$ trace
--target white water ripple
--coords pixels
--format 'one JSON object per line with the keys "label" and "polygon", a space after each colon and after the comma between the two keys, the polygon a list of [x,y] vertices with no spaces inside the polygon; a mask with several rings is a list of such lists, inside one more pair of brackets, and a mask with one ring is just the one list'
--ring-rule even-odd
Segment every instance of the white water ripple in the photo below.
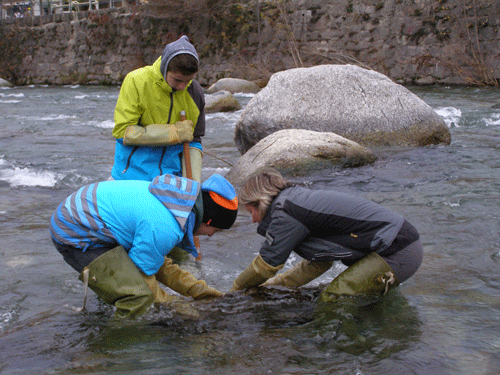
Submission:
{"label": "white water ripple", "polygon": [[486,118],[484,119],[486,126],[499,126],[500,124],[500,113],[495,113],[497,114],[493,114],[491,118]]}
{"label": "white water ripple", "polygon": [[461,118],[462,118],[462,113],[460,109],[452,107],[443,107],[435,109],[435,111],[438,115],[442,117],[446,124],[449,128],[454,127],[459,127],[459,123]]}
{"label": "white water ripple", "polygon": [[9,183],[12,187],[25,186],[30,186],[53,187],[59,179],[62,179],[60,174],[48,171],[36,171],[29,168],[23,168],[15,167],[12,169],[8,169],[0,170],[0,179]]}

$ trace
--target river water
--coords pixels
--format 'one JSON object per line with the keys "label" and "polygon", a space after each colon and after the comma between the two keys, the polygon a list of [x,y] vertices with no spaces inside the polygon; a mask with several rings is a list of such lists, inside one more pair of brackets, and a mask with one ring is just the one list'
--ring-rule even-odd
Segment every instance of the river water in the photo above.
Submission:
{"label": "river water", "polygon": [[[500,366],[500,234],[500,111],[491,108],[500,101],[499,89],[447,87],[410,88],[447,121],[452,137],[452,145],[417,148],[388,148],[373,150],[380,156],[376,164],[355,169],[326,169],[292,179],[315,188],[329,188],[365,196],[402,214],[419,229],[426,254],[421,269],[399,288],[379,299],[347,298],[325,306],[315,303],[321,289],[344,268],[339,265],[306,287],[294,292],[278,289],[229,294],[216,301],[192,303],[199,313],[198,320],[184,318],[166,308],[157,308],[135,322],[113,322],[111,309],[90,293],[86,312],[74,311],[82,305],[84,290],[74,271],[52,246],[48,230],[49,218],[59,202],[82,185],[109,178],[114,153],[113,112],[119,89],[115,87],[33,87],[0,88],[0,374],[213,374],[427,374],[498,374]],[[261,241],[247,213],[241,212],[233,229],[202,240],[202,262],[178,256],[181,265],[223,292],[229,291],[235,277],[257,254]],[[213,173],[225,174],[240,156],[232,139],[236,121],[241,112],[207,115],[203,180]],[[252,96],[235,95],[244,106]],[[286,265],[287,269],[298,259],[292,258]]]}

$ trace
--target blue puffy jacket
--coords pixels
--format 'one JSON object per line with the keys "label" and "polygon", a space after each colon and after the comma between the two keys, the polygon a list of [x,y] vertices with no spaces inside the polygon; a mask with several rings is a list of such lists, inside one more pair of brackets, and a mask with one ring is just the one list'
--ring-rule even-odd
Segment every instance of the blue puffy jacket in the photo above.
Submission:
{"label": "blue puffy jacket", "polygon": [[91,184],[81,188],[61,203],[52,216],[50,230],[52,238],[56,241],[85,251],[87,248],[123,246],[136,266],[147,275],[155,274],[163,264],[165,255],[175,246],[182,242],[184,249],[197,256],[192,237],[195,226],[201,219],[202,212],[193,209],[200,191],[200,184],[192,180],[167,174],[155,178],[152,182],[144,181],[108,181]]}

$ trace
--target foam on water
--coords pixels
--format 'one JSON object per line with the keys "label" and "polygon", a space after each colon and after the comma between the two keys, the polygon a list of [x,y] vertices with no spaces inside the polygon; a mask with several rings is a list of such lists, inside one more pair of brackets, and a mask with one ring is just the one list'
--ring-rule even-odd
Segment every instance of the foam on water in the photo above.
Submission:
{"label": "foam on water", "polygon": [[4,264],[12,268],[15,268],[22,267],[34,264],[35,260],[33,257],[28,256],[24,255],[20,255],[6,261],[5,262]]}
{"label": "foam on water", "polygon": [[60,115],[62,114],[56,115],[52,114],[44,117],[40,117],[40,120],[47,121],[64,120],[69,119],[73,119],[78,118],[74,115]]}
{"label": "foam on water", "polygon": [[3,312],[0,312],[0,332],[2,332],[4,331],[4,327],[11,321],[13,320],[14,314],[12,311],[7,311]]}
{"label": "foam on water", "polygon": [[484,119],[486,126],[496,126],[500,125],[500,113],[494,113],[491,118],[484,118]]}
{"label": "foam on water", "polygon": [[[61,177],[58,173],[47,171],[38,171],[28,168],[13,167],[1,170],[0,171],[0,179],[9,183],[12,187],[23,186],[30,186],[53,187]],[[5,165],[4,164],[0,158],[0,165]]]}
{"label": "foam on water", "polygon": [[462,118],[462,114],[461,110],[453,107],[443,107],[435,109],[435,112],[440,116],[441,116],[449,128],[454,127],[459,127],[459,123],[461,118]]}
{"label": "foam on water", "polygon": [[209,175],[214,174],[219,174],[224,176],[230,169],[230,167],[215,167],[217,168],[211,167],[203,167],[202,171],[205,172],[209,172]]}
{"label": "foam on water", "polygon": [[239,92],[234,94],[235,98],[237,96],[249,98],[252,98],[256,95],[253,93],[247,93]]}
{"label": "foam on water", "polygon": [[7,93],[9,94],[0,93],[0,98],[7,97],[14,97],[21,98],[25,96],[24,93]]}
{"label": "foam on water", "polygon": [[23,101],[18,98],[22,98],[24,97],[24,93],[0,93],[0,103],[5,104],[16,104],[21,102]]}
{"label": "foam on water", "polygon": [[1,100],[0,98],[0,103],[7,104],[13,104],[23,102],[20,100],[16,100],[12,99],[8,100]]}
{"label": "foam on water", "polygon": [[112,120],[105,120],[107,121],[98,122],[91,125],[101,128],[105,128],[106,129],[110,128],[110,129],[114,128],[114,121]]}

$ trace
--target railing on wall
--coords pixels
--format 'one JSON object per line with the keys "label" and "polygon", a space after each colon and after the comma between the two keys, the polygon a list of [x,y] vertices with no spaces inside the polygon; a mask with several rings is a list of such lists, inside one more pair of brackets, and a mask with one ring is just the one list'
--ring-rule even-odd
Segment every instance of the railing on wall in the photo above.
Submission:
{"label": "railing on wall", "polygon": [[97,0],[67,1],[69,0],[49,0],[48,5],[46,10],[47,14],[51,14],[65,12],[81,11],[86,10],[99,9],[99,1]]}
{"label": "railing on wall", "polygon": [[0,0],[0,22],[7,19],[11,19],[65,13],[85,11],[109,8],[121,7],[123,4],[123,0]]}

